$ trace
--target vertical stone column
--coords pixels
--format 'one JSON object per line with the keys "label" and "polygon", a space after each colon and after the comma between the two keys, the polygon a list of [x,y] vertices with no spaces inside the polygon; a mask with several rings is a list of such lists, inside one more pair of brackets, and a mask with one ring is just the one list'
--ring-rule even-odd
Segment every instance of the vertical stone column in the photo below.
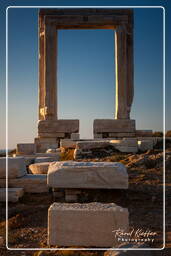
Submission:
{"label": "vertical stone column", "polygon": [[116,90],[115,109],[115,119],[127,119],[129,118],[127,108],[127,58],[126,39],[126,30],[125,26],[118,26],[115,33],[115,65],[116,69],[115,74],[116,72]]}
{"label": "vertical stone column", "polygon": [[52,24],[45,19],[45,30],[44,51],[44,56],[45,54],[44,63],[44,91],[45,89],[44,98],[44,112],[45,120],[56,120],[57,118],[57,76],[57,33],[56,28],[54,24]]}
{"label": "vertical stone column", "polygon": [[45,59],[44,50],[44,38],[45,40],[44,25],[43,16],[41,15],[39,15],[39,88],[38,92],[39,102],[39,120],[43,120],[45,119],[44,114],[44,102],[45,96],[44,79],[44,57]]}
{"label": "vertical stone column", "polygon": [[134,64],[133,47],[133,27],[130,23],[130,25],[127,25],[127,40],[126,44],[127,50],[127,104],[128,114],[130,117],[131,106],[133,101],[134,91]]}

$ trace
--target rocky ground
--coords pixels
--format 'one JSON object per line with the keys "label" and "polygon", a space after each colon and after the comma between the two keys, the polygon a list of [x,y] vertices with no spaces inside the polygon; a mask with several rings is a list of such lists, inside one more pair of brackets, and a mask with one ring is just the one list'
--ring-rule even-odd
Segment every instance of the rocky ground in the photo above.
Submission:
{"label": "rocky ground", "polygon": [[[144,153],[132,154],[115,153],[115,154],[108,156],[98,152],[89,159],[84,159],[84,161],[118,161],[123,163],[128,167],[129,181],[129,189],[125,191],[123,190],[92,190],[86,191],[88,195],[86,199],[88,202],[95,201],[107,203],[108,202],[114,202],[119,205],[128,208],[130,216],[130,228],[146,230],[149,229],[157,233],[157,234],[153,243],[148,243],[149,247],[162,248],[163,232],[162,233],[163,224],[163,154],[162,152],[161,145],[152,150]],[[47,248],[47,214],[49,206],[54,200],[52,193],[46,194],[25,194],[23,198],[17,203],[9,203],[9,218],[8,216],[9,233],[8,237],[9,241],[9,246],[12,248]],[[71,250],[67,251],[28,251],[24,250],[20,251],[10,251],[5,249],[5,204],[1,202],[0,243],[0,256],[10,255],[18,256],[21,255],[28,255],[41,256],[45,255],[72,256],[89,256],[104,255],[104,251],[76,251]],[[160,251],[152,251],[150,255],[162,255],[167,256],[171,255],[171,252],[169,248],[171,248],[171,209],[171,145],[167,145],[166,150],[166,204],[167,208],[166,215],[166,245],[167,249]],[[69,151],[63,155],[63,159],[67,160],[72,159],[73,151]],[[109,255],[106,251],[105,256]],[[138,251],[136,255],[140,255]]]}

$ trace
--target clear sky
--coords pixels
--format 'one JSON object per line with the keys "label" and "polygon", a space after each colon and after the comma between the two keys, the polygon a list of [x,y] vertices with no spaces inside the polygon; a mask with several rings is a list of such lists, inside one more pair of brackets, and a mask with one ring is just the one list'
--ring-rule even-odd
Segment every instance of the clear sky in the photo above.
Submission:
{"label": "clear sky", "polygon": [[[80,132],[82,138],[91,138],[93,129],[93,120],[100,118],[113,118],[115,109],[115,98],[114,45],[114,31],[110,30],[61,30],[58,34],[58,115],[60,119],[65,118],[71,119],[76,118],[80,120]],[[38,106],[38,9],[16,9],[11,8],[8,12],[9,30],[9,43],[8,47],[9,51],[8,79],[9,97],[9,148],[15,147],[17,143],[32,142],[37,134]],[[160,8],[145,9],[139,8],[134,10],[134,84],[135,88],[134,101],[131,113],[131,118],[136,120],[136,125],[137,129],[145,129],[162,130],[163,114],[162,116],[163,106],[163,37],[163,10]],[[1,112],[1,140],[0,149],[5,147],[5,64],[5,6],[13,5],[14,2],[6,1],[2,2],[1,19],[2,33],[1,42],[1,55],[3,64],[1,80],[2,84],[2,92],[0,96],[0,100],[2,105]],[[86,5],[137,5],[137,1],[122,1],[15,1],[15,5],[48,5]],[[169,78],[167,75],[166,80],[166,110],[166,130],[171,129],[171,124],[169,120],[171,105],[168,100],[170,91],[169,84]],[[167,22],[168,18],[167,14],[169,7],[166,1],[138,1],[139,5],[161,5],[165,2]],[[166,64],[169,64],[169,52],[166,59]]]}

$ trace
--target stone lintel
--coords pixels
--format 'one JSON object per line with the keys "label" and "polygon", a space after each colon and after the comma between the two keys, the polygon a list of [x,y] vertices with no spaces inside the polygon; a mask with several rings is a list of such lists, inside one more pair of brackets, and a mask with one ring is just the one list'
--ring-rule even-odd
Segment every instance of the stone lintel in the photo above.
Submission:
{"label": "stone lintel", "polygon": [[94,133],[135,133],[135,120],[125,119],[95,119],[94,122],[93,127]]}
{"label": "stone lintel", "polygon": [[128,15],[130,19],[132,15],[133,17],[133,9],[129,8],[130,9],[108,8],[61,8],[53,9],[47,8],[49,9],[44,8],[39,10],[39,16],[45,17],[43,16],[48,15],[85,15],[106,15],[111,15],[115,14],[120,15]]}
{"label": "stone lintel", "polygon": [[52,15],[47,16],[49,15],[45,16],[45,22],[51,25],[56,26],[57,29],[71,29],[75,28],[82,29],[93,29],[97,28],[101,29],[104,27],[108,26],[107,28],[111,29],[115,29],[118,26],[124,24],[128,24],[128,16],[126,15],[61,15]]}

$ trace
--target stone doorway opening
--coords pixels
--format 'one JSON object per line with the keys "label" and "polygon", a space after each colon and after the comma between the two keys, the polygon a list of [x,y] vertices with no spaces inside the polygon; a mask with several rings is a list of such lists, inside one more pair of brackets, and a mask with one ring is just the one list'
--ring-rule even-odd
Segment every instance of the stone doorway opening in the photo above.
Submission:
{"label": "stone doorway opening", "polygon": [[115,70],[114,41],[115,31],[110,29],[75,29],[70,30],[58,30],[57,43],[57,50],[58,54],[57,59],[57,101],[58,119],[79,119],[79,131],[81,139],[93,139],[93,123],[94,119],[113,118],[113,107],[115,104]]}

